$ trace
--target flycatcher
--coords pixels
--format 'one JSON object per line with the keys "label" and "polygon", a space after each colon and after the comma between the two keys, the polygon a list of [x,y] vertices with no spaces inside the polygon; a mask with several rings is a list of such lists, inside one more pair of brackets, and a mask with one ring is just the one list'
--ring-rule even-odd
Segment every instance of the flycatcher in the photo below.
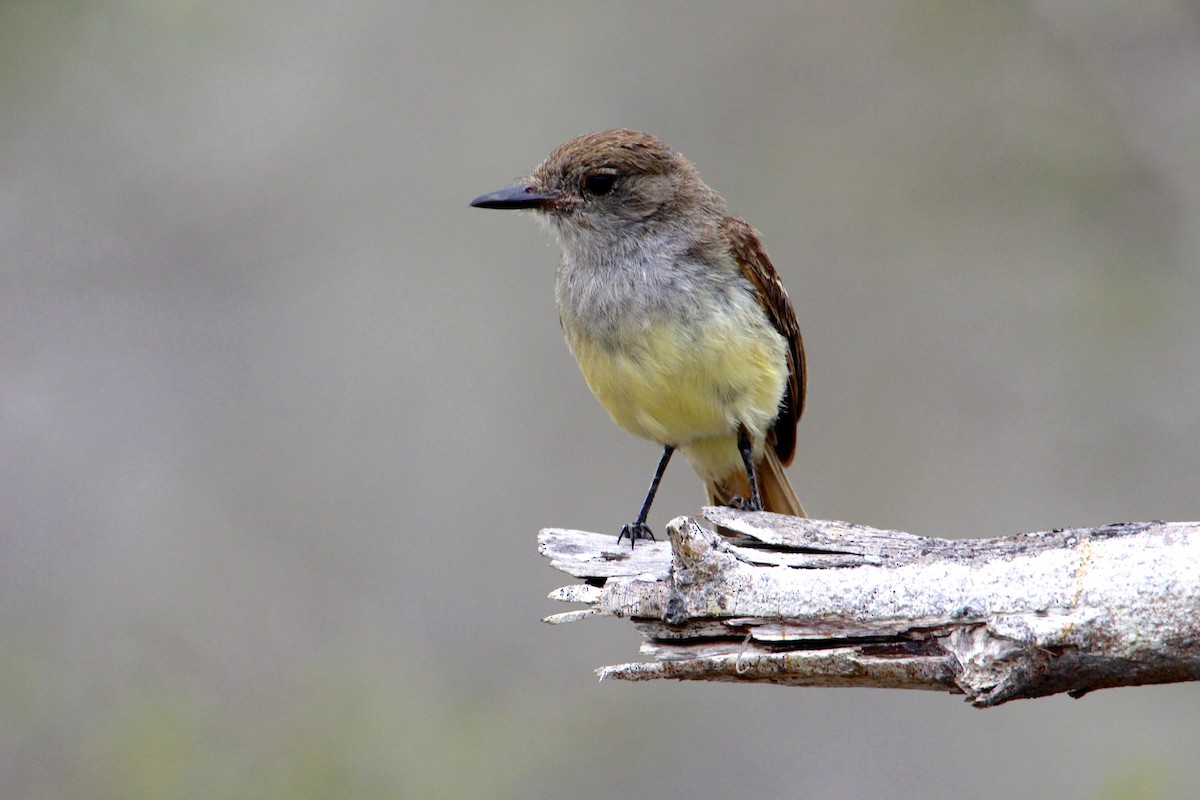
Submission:
{"label": "flycatcher", "polygon": [[581,135],[554,150],[525,182],[474,199],[472,207],[534,210],[556,233],[563,252],[556,278],[556,299],[564,335],[593,393],[619,426],[664,448],[641,511],[617,538],[654,538],[645,520],[674,449],[680,449],[705,483],[709,503],[802,516],[804,512],[783,470],[794,455],[796,430],[805,399],[805,356],[793,307],[755,231],[746,221],[729,213],[724,200],[703,182],[690,161],[645,132],[619,129]]}

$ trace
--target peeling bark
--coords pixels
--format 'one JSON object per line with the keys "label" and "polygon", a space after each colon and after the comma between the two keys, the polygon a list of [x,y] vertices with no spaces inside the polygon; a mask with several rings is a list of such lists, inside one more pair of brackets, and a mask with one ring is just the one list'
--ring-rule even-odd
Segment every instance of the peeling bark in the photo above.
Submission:
{"label": "peeling bark", "polygon": [[1077,696],[1102,688],[1200,679],[1200,523],[1120,523],[1093,529],[1060,530],[989,539],[943,540],[837,522],[706,507],[704,517],[726,535],[718,535],[686,517],[668,524],[668,541],[619,546],[611,536],[549,528],[540,534],[540,549],[558,569],[588,582],[558,589],[550,597],[588,607],[546,618],[555,624],[603,614],[632,620],[644,637],[641,652],[653,660],[598,669],[601,678],[747,681],[797,685],[934,689],[962,694],[977,707],[1064,692]]}

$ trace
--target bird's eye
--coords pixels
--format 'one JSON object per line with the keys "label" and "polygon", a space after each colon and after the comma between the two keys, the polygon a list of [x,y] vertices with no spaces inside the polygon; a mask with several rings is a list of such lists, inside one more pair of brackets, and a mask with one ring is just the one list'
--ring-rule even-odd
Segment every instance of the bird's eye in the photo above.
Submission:
{"label": "bird's eye", "polygon": [[594,195],[604,195],[610,193],[613,189],[617,181],[617,174],[610,172],[597,172],[587,175],[583,180],[582,188],[585,192]]}

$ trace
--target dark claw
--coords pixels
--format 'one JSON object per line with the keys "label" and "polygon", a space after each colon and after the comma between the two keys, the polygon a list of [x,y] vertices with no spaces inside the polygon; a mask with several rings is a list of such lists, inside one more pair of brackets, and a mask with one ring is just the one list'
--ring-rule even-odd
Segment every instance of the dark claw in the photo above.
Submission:
{"label": "dark claw", "polygon": [[730,500],[728,504],[729,508],[745,511],[762,511],[761,502],[755,504],[752,500],[748,500],[738,495],[734,495]]}
{"label": "dark claw", "polygon": [[633,548],[637,539],[643,539],[656,540],[649,526],[642,522],[634,522],[624,525],[618,537],[618,545],[624,537],[628,537]]}

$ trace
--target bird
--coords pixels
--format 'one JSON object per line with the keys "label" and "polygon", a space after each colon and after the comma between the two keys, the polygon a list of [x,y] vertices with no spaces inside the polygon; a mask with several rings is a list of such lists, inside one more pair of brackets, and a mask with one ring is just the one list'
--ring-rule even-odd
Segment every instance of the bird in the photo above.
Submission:
{"label": "bird", "polygon": [[680,450],[704,483],[709,504],[803,516],[804,511],[784,471],[795,455],[797,425],[804,408],[807,381],[804,349],[794,309],[758,233],[747,221],[730,213],[724,200],[703,182],[691,161],[651,134],[620,128],[584,134],[559,145],[525,180],[471,200],[471,207],[531,211],[556,234],[562,253],[554,284],[561,329],[590,389],[620,428],[662,446],[661,456],[639,513],[619,531],[617,541],[655,538],[646,521],[658,487],[673,453]]}

